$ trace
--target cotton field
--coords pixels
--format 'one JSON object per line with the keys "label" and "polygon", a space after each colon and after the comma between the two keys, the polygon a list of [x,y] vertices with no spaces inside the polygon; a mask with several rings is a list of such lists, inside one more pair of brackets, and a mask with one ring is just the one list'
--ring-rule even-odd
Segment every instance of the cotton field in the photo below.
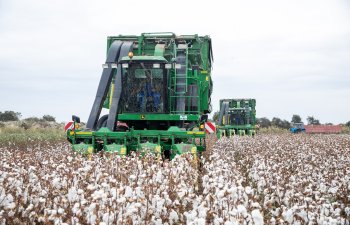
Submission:
{"label": "cotton field", "polygon": [[250,137],[236,137],[219,139],[213,146],[208,142],[209,150],[201,157],[201,163],[194,161],[192,155],[182,155],[169,162],[160,160],[151,156],[140,158],[135,155],[127,157],[99,154],[88,157],[76,155],[71,151],[68,143],[53,144],[44,142],[37,143],[31,142],[26,146],[17,146],[10,143],[5,147],[0,148],[0,224],[226,224],[350,224],[350,136],[346,135],[258,135],[254,138]]}

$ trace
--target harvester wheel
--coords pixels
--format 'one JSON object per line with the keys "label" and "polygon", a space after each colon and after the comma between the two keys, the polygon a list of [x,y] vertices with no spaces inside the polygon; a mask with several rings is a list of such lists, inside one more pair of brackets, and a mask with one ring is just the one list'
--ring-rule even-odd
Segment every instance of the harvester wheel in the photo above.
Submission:
{"label": "harvester wheel", "polygon": [[107,126],[108,114],[107,114],[103,116],[98,120],[96,127],[96,130],[98,130],[102,127],[106,127]]}

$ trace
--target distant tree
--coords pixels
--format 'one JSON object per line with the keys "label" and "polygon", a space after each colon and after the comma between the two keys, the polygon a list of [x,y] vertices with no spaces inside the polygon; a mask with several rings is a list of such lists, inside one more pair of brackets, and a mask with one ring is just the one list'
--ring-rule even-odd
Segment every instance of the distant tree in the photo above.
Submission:
{"label": "distant tree", "polygon": [[283,120],[279,118],[275,117],[271,120],[272,127],[273,126],[274,126],[284,129],[288,129],[290,128],[290,124],[287,120]]}
{"label": "distant tree", "polygon": [[262,118],[257,118],[257,120],[256,120],[258,125],[262,128],[266,128],[270,126],[271,126],[271,122],[268,118],[264,117]]}
{"label": "distant tree", "polygon": [[219,116],[219,112],[218,111],[214,113],[212,119],[215,123],[218,121]]}
{"label": "distant tree", "polygon": [[289,129],[291,126],[290,122],[286,120],[283,120],[281,126],[281,128],[285,129]]}
{"label": "distant tree", "polygon": [[333,123],[325,123],[325,125],[333,125]]}
{"label": "distant tree", "polygon": [[283,121],[279,118],[275,117],[273,117],[271,121],[271,125],[273,126],[280,127],[282,122]]}
{"label": "distant tree", "polygon": [[302,121],[301,117],[298,115],[294,114],[292,117],[292,118],[291,122],[294,123],[301,123]]}
{"label": "distant tree", "polygon": [[55,117],[54,117],[50,115],[44,115],[43,118],[43,120],[51,122],[56,122]]}
{"label": "distant tree", "polygon": [[311,125],[320,125],[320,124],[319,120],[316,119],[312,116],[308,116],[307,119],[308,124]]}
{"label": "distant tree", "polygon": [[349,127],[350,127],[350,121],[348,121],[345,125]]}
{"label": "distant tree", "polygon": [[7,111],[3,112],[0,112],[0,121],[6,122],[7,121],[18,121],[20,118],[21,117],[21,113],[12,111]]}

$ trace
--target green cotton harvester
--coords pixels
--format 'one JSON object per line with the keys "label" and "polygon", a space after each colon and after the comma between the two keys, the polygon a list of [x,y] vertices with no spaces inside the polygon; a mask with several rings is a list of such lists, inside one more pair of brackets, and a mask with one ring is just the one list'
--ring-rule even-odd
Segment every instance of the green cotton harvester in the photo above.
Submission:
{"label": "green cotton harvester", "polygon": [[220,102],[220,109],[218,118],[217,129],[217,135],[219,138],[223,136],[231,136],[236,134],[239,135],[255,135],[256,116],[256,112],[255,108],[256,104],[256,99],[221,99]]}
{"label": "green cotton harvester", "polygon": [[[107,37],[107,58],[103,66],[103,71],[91,112],[86,124],[86,128],[79,130],[80,117],[73,116],[74,123],[66,132],[68,140],[72,143],[74,152],[89,153],[102,151],[126,155],[133,151],[138,152],[142,155],[149,153],[172,159],[175,155],[189,152],[196,155],[205,150],[205,134],[203,125],[206,121],[211,110],[211,98],[212,86],[211,72],[213,57],[211,40],[209,36],[187,35],[178,36],[173,33],[143,33],[139,36],[123,35]],[[100,115],[102,108],[110,109],[107,115]]]}

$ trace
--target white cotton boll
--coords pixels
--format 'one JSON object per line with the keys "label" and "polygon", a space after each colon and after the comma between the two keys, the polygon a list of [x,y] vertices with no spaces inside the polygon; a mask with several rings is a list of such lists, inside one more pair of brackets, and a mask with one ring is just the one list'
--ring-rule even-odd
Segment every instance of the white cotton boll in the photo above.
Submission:
{"label": "white cotton boll", "polygon": [[224,190],[220,190],[217,194],[217,197],[220,199],[224,197],[225,195],[225,191]]}
{"label": "white cotton boll", "polygon": [[308,222],[308,214],[305,210],[301,210],[301,211],[297,213],[298,216],[302,218],[305,223]]}
{"label": "white cotton boll", "polygon": [[13,202],[6,204],[4,207],[5,210],[11,210],[15,208],[16,206],[17,205]]}
{"label": "white cotton boll", "polygon": [[79,203],[75,203],[72,209],[72,211],[75,215],[77,212],[80,208],[80,204]]}
{"label": "white cotton boll", "polygon": [[64,213],[64,209],[62,208],[60,208],[57,210],[58,214],[63,214]]}
{"label": "white cotton boll", "polygon": [[110,190],[110,194],[111,194],[113,199],[116,199],[117,195],[117,191],[116,188],[111,188]]}
{"label": "white cotton boll", "polygon": [[138,202],[137,203],[136,202],[134,206],[137,208],[141,208],[142,206],[142,204]]}
{"label": "white cotton boll", "polygon": [[334,215],[338,217],[340,216],[341,210],[340,208],[336,208],[334,211]]}
{"label": "white cotton boll", "polygon": [[273,216],[270,220],[270,225],[275,225],[276,224],[276,220]]}
{"label": "white cotton boll", "polygon": [[293,222],[294,218],[294,213],[292,209],[288,209],[287,211],[282,213],[282,215],[285,221],[286,221],[290,224]]}
{"label": "white cotton boll", "polygon": [[131,187],[127,186],[125,188],[125,192],[124,196],[127,198],[128,198],[133,196],[133,192]]}
{"label": "white cotton boll", "polygon": [[67,158],[70,163],[73,159],[73,157],[69,156]]}
{"label": "white cotton boll", "polygon": [[258,202],[254,202],[250,205],[255,208],[259,208],[260,209],[261,208],[259,203]]}
{"label": "white cotton boll", "polygon": [[95,224],[96,222],[97,216],[93,214],[91,215],[90,216],[88,220],[89,223],[91,224]]}
{"label": "white cotton boll", "polygon": [[80,189],[79,188],[77,192],[80,196],[83,192],[84,194],[84,190]]}
{"label": "white cotton boll", "polygon": [[233,210],[229,211],[229,215],[234,216],[234,217],[237,216],[238,212],[236,209],[231,209]]}
{"label": "white cotton boll", "polygon": [[219,189],[221,189],[225,186],[221,183],[221,182],[217,184],[219,185],[217,185]]}
{"label": "white cotton boll", "polygon": [[92,196],[94,200],[102,199],[104,195],[104,192],[101,188],[100,190],[96,190],[91,196]]}
{"label": "white cotton boll", "polygon": [[163,225],[162,219],[158,219],[153,221],[154,223],[154,225]]}
{"label": "white cotton boll", "polygon": [[131,175],[130,174],[129,179],[132,181],[136,180],[136,176],[135,175]]}
{"label": "white cotton boll", "polygon": [[106,225],[108,224],[104,222],[100,222],[99,225]]}
{"label": "white cotton boll", "polygon": [[136,187],[135,189],[135,193],[137,197],[141,197],[143,193],[142,192],[142,188],[140,187]]}
{"label": "white cotton boll", "polygon": [[194,219],[193,224],[200,225],[206,225],[206,222],[204,218],[196,218],[198,219]]}
{"label": "white cotton boll", "polygon": [[57,177],[53,179],[52,184],[55,188],[60,189],[61,187],[61,183],[60,178]]}
{"label": "white cotton boll", "polygon": [[162,183],[162,172],[160,169],[157,173],[156,178],[156,182],[161,183]]}
{"label": "white cotton boll", "polygon": [[337,219],[329,218],[329,225],[337,225],[338,223]]}
{"label": "white cotton boll", "polygon": [[27,208],[26,207],[26,211],[31,211],[34,207],[34,205],[33,204],[29,204]]}
{"label": "white cotton boll", "polygon": [[57,210],[50,210],[48,213],[53,216],[57,215]]}
{"label": "white cotton boll", "polygon": [[350,207],[346,207],[344,210],[346,215],[349,216],[350,216]]}
{"label": "white cotton boll", "polygon": [[338,189],[338,187],[332,187],[328,189],[328,193],[335,194],[337,193]]}
{"label": "white cotton boll", "polygon": [[179,216],[178,216],[177,212],[172,209],[169,215],[169,219],[171,224],[174,223],[175,223],[179,220]]}
{"label": "white cotton boll", "polygon": [[117,198],[117,203],[122,203],[126,202],[126,198],[124,196],[122,197],[118,199]]}
{"label": "white cotton boll", "polygon": [[104,182],[100,185],[104,188],[108,188],[109,186],[110,185],[105,182]]}
{"label": "white cotton boll", "polygon": [[247,214],[247,210],[245,206],[243,205],[238,205],[237,207],[237,211],[239,214],[246,215]]}
{"label": "white cotton boll", "polygon": [[238,223],[236,222],[231,221],[227,221],[223,224],[226,225],[238,225]]}
{"label": "white cotton boll", "polygon": [[79,195],[78,197],[77,192],[75,188],[76,187],[71,187],[68,191],[68,200],[69,202],[73,202],[79,199]]}
{"label": "white cotton boll", "polygon": [[[214,225],[219,225],[223,224],[223,219],[221,218],[216,217],[214,220]],[[203,218],[200,219],[200,223],[197,224],[199,225],[205,225],[206,223],[205,219]]]}
{"label": "white cotton boll", "polygon": [[45,203],[46,201],[46,199],[41,197],[39,199],[40,204],[41,203]]}
{"label": "white cotton boll", "polygon": [[263,217],[259,210],[258,209],[254,209],[251,214],[255,225],[263,225],[264,223]]}
{"label": "white cotton boll", "polygon": [[96,187],[94,185],[90,184],[87,186],[87,189],[91,191],[96,189]]}

